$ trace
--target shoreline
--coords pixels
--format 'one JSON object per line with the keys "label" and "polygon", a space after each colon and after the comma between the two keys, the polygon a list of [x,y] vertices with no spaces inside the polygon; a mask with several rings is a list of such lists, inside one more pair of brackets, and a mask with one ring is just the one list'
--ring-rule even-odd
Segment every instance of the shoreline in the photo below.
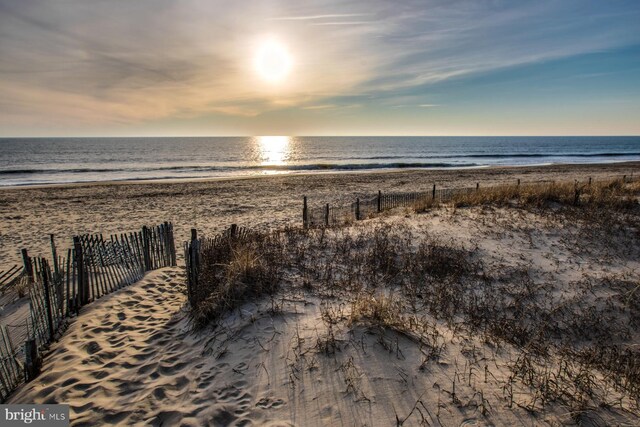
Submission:
{"label": "shoreline", "polygon": [[330,175],[394,174],[406,172],[451,172],[471,170],[510,170],[561,167],[596,167],[614,165],[621,165],[636,166],[640,169],[640,160],[612,160],[612,161],[593,163],[550,163],[519,165],[484,165],[453,167],[415,168],[411,167],[401,168],[350,170],[336,170],[326,171],[322,170],[299,172],[279,172],[248,175],[239,175],[219,177],[164,178],[139,178],[127,178],[119,180],[91,181],[84,181],[61,183],[27,184],[0,186],[0,191],[9,191],[26,189],[68,188],[119,185],[144,185],[192,183],[260,179],[278,177],[303,177],[320,175],[325,176]]}

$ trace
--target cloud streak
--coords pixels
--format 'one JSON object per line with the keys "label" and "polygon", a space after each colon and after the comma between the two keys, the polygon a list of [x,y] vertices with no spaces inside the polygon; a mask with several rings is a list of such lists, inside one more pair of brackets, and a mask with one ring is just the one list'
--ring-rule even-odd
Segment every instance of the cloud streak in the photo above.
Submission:
{"label": "cloud streak", "polygon": [[275,21],[302,21],[317,20],[330,19],[349,18],[369,16],[368,14],[354,13],[349,14],[326,14],[322,15],[300,16],[291,16],[270,18],[270,20]]}

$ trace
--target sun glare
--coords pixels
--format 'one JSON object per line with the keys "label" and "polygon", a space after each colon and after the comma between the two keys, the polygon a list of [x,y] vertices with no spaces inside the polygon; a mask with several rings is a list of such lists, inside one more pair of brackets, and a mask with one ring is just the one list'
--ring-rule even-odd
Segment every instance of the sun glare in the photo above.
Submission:
{"label": "sun glare", "polygon": [[276,40],[271,39],[262,43],[257,50],[254,60],[255,69],[259,76],[264,80],[270,83],[278,83],[283,81],[290,73],[292,66],[292,60],[291,56],[284,45]]}
{"label": "sun glare", "polygon": [[290,138],[286,136],[261,136],[257,138],[258,145],[260,149],[261,160],[261,164],[266,166],[281,165],[285,164],[289,149]]}

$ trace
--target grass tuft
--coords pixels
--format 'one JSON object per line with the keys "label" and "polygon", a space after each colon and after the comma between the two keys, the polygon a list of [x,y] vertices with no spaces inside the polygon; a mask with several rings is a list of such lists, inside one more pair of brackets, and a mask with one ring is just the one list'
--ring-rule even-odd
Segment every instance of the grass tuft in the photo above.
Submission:
{"label": "grass tuft", "polygon": [[202,326],[220,317],[223,313],[236,308],[248,300],[254,299],[264,294],[273,295],[277,289],[282,276],[284,266],[280,260],[283,250],[283,241],[275,234],[251,232],[241,237],[234,237],[229,234],[221,235],[204,246],[200,263],[197,294],[192,310],[193,318],[196,326]]}

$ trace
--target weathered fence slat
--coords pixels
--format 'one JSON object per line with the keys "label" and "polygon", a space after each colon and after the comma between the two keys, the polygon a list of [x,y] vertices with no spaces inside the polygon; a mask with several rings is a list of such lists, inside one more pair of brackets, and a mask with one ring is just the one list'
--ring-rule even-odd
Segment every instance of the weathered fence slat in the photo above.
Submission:
{"label": "weathered fence slat", "polygon": [[23,270],[18,265],[14,265],[9,269],[3,272],[0,272],[0,288],[5,285],[9,284],[11,282],[21,274]]}

